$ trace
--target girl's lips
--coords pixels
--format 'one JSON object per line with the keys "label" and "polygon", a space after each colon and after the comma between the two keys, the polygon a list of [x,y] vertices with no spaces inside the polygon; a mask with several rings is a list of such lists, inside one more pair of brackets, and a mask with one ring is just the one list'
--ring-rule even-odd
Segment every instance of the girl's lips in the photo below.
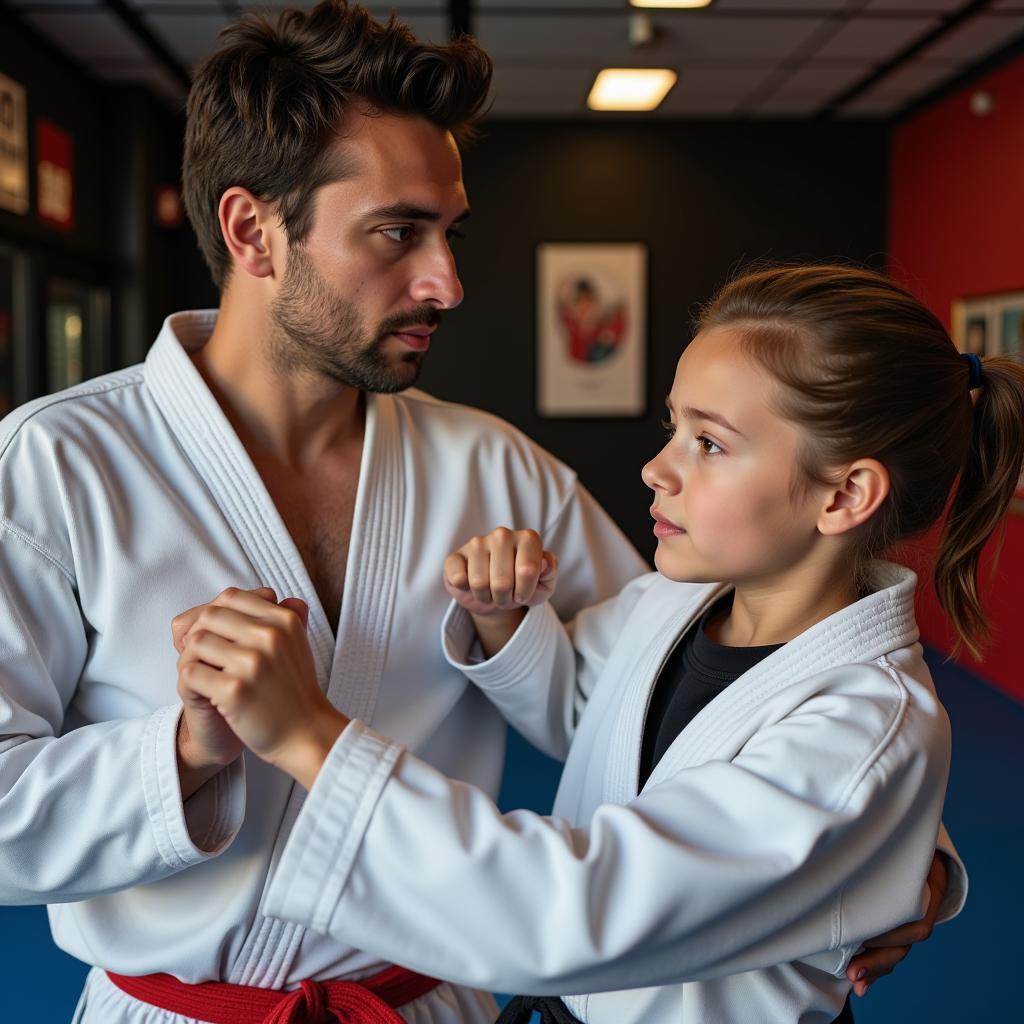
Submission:
{"label": "girl's lips", "polygon": [[655,536],[659,538],[663,538],[685,534],[685,530],[672,524],[659,520],[654,523],[653,531]]}
{"label": "girl's lips", "polygon": [[658,512],[655,507],[651,507],[650,512],[655,521],[653,529],[654,535],[660,538],[680,535],[686,532],[684,529],[671,522]]}

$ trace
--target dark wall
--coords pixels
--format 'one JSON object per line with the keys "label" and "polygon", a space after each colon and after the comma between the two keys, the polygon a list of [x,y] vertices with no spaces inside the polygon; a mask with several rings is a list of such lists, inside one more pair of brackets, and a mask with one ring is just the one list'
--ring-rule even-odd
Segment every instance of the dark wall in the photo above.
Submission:
{"label": "dark wall", "polygon": [[[107,196],[103,187],[104,91],[101,85],[53,49],[39,36],[10,13],[0,10],[0,71],[25,87],[28,119],[30,210],[25,216],[0,209],[0,237],[44,249],[55,255],[104,261],[108,254],[109,244]],[[73,140],[75,187],[75,225],[70,231],[56,230],[41,223],[37,217],[37,184],[35,172],[35,122],[40,116],[52,120],[71,135]]]}
{"label": "dark wall", "polygon": [[[555,124],[494,123],[465,155],[465,177],[473,213],[457,251],[466,298],[461,308],[449,314],[428,359],[420,384],[436,396],[484,407],[513,422],[576,469],[582,479],[648,558],[653,552],[648,491],[639,479],[640,468],[661,444],[664,404],[680,350],[690,336],[691,314],[737,266],[758,257],[784,260],[841,257],[884,267],[886,146],[884,126],[869,123],[683,123]],[[544,419],[535,412],[535,248],[540,242],[641,241],[649,247],[649,315],[648,412],[642,419]]]}
{"label": "dark wall", "polygon": [[[216,304],[216,294],[202,265],[187,221],[177,228],[158,227],[154,215],[155,189],[162,184],[178,185],[184,117],[142,87],[101,82],[91,76],[10,11],[0,10],[0,71],[26,88],[28,118],[30,209],[25,216],[0,210],[0,239],[28,254],[31,261],[32,349],[28,354],[36,393],[43,388],[41,320],[44,282],[49,273],[111,289],[113,340],[105,369],[136,361],[144,354],[165,314],[176,307]],[[75,224],[67,232],[41,223],[37,215],[35,120],[49,118],[73,137]]]}

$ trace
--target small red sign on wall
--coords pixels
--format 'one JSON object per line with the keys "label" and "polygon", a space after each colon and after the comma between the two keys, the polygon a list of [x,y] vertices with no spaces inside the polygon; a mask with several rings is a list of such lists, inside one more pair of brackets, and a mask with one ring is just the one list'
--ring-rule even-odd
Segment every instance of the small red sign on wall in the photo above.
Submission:
{"label": "small red sign on wall", "polygon": [[157,188],[155,199],[155,217],[157,224],[163,227],[179,227],[183,222],[181,193],[177,187],[169,185],[164,185]]}
{"label": "small red sign on wall", "polygon": [[38,215],[42,222],[63,230],[71,230],[74,224],[73,149],[71,135],[47,119],[39,118],[37,122]]}

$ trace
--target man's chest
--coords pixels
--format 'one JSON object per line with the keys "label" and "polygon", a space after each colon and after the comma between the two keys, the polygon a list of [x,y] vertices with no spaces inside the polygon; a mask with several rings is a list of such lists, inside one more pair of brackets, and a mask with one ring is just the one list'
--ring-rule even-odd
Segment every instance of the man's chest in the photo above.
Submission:
{"label": "man's chest", "polygon": [[268,482],[268,489],[282,519],[302,559],[332,629],[336,629],[339,618],[353,524],[353,517],[358,479],[351,474],[336,470],[326,469],[318,476],[294,477]]}

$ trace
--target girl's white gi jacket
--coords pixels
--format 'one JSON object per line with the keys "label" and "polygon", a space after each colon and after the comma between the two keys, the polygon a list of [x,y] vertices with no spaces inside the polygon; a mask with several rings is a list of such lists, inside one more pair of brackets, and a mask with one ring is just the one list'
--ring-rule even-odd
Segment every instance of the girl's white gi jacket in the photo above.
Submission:
{"label": "girl's white gi jacket", "polygon": [[[476,410],[437,401],[418,391],[367,397],[367,420],[340,621],[328,622],[303,563],[257,472],[185,350],[202,345],[214,325],[215,313],[171,316],[144,363],[23,406],[0,425],[0,903],[48,903],[54,938],[64,950],[91,964],[129,975],[167,971],[188,982],[219,980],[266,987],[294,987],[301,979],[357,978],[381,969],[374,954],[259,913],[264,888],[306,794],[287,777],[246,755],[181,804],[174,742],[180,709],[171,617],[231,586],[269,585],[310,605],[308,633],[321,686],[338,707],[394,737],[440,770],[496,793],[503,760],[505,725],[497,710],[443,656],[437,638],[448,601],[442,582],[443,559],[471,536],[501,525],[548,528],[566,553],[569,576],[559,611],[567,618],[644,572],[643,562],[568,469],[507,424]],[[492,1020],[495,1005],[488,994],[443,985],[403,1011],[416,1024]],[[99,1024],[159,1024],[174,1017],[134,1002],[94,971],[82,1007],[82,1020]]]}
{"label": "girl's white gi jacket", "polygon": [[[578,616],[571,640],[547,606],[531,610],[513,640],[493,660],[468,664],[474,634],[468,616],[453,608],[443,636],[450,657],[531,740],[557,757],[573,739],[552,818],[519,811],[502,815],[484,793],[448,779],[356,721],[341,735],[311,791],[267,892],[265,911],[364,946],[419,971],[501,991],[535,994],[589,993],[565,1001],[588,1024],[823,1024],[838,1016],[849,989],[843,970],[862,940],[924,913],[926,876],[936,844],[950,756],[949,726],[921,656],[913,613],[914,574],[893,564],[874,564],[874,593],[816,625],[743,675],[692,719],[637,794],[641,736],[652,687],[667,656],[687,628],[724,591],[721,585],[679,585],[652,573],[627,586],[619,596]],[[960,910],[965,879],[956,871],[941,917]],[[546,680],[547,701],[538,701],[538,679]]]}

